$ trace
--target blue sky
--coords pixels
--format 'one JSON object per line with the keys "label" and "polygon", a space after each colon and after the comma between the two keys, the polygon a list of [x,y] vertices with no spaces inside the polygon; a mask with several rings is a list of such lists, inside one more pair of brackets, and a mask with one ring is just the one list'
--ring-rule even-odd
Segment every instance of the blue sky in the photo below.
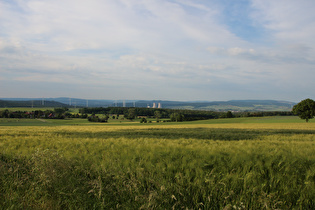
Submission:
{"label": "blue sky", "polygon": [[75,97],[91,99],[128,99],[132,100],[145,99],[178,100],[203,100],[264,99],[287,100],[297,102],[306,98],[315,98],[315,36],[315,1],[311,0],[206,0],[93,0],[89,1],[79,0],[0,0],[0,98],[17,97]]}

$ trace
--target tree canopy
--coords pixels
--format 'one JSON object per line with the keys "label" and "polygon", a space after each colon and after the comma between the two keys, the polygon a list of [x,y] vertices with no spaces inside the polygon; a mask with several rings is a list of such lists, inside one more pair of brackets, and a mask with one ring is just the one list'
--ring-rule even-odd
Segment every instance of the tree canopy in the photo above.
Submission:
{"label": "tree canopy", "polygon": [[305,119],[307,123],[310,119],[314,118],[315,114],[315,101],[311,99],[308,98],[308,99],[303,100],[294,106],[292,111],[302,119]]}

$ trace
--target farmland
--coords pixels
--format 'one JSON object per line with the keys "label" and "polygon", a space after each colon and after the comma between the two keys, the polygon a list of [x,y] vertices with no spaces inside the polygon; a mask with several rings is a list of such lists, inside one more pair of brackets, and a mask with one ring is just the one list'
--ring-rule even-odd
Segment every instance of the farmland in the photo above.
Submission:
{"label": "farmland", "polygon": [[62,120],[14,119],[0,119],[0,206],[6,209],[59,209],[63,208],[102,209],[186,209],[263,209],[315,209],[315,123],[311,120],[308,124],[294,116],[275,117],[220,119],[175,123],[161,123],[141,124],[135,121],[110,121],[106,124],[90,123],[85,119]]}

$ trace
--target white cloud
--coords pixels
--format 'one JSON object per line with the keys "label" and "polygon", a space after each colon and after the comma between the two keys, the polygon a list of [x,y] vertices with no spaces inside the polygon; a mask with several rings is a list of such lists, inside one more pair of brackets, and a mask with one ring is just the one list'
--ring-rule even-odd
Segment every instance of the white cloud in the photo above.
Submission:
{"label": "white cloud", "polygon": [[310,42],[314,45],[313,37],[314,32],[315,34],[315,21],[314,23],[315,15],[313,9],[315,6],[315,2],[311,0],[303,0],[299,1],[291,0],[280,0],[276,1],[268,0],[253,0],[253,6],[256,12],[253,16],[257,22],[262,24],[268,29],[273,31],[276,39],[282,39],[282,41],[295,41],[299,40],[302,42]]}
{"label": "white cloud", "polygon": [[[24,41],[30,44],[36,43],[36,49],[41,50],[48,50],[47,49],[60,51],[67,50],[105,48],[116,49],[117,47],[126,48],[133,48],[141,50],[151,50],[155,48],[161,51],[160,47],[167,47],[172,43],[175,47],[184,42],[207,43],[223,43],[229,38],[231,42],[237,39],[223,27],[218,24],[213,20],[215,13],[211,9],[204,6],[202,8],[206,13],[203,18],[189,14],[181,4],[164,1],[128,1],[107,0],[106,2],[102,1],[62,1],[58,0],[50,1],[44,1],[28,0],[21,4],[25,12],[20,14],[13,10],[7,11],[7,15],[12,17],[13,13],[18,18],[13,18],[9,27],[13,34]],[[19,21],[23,18],[23,22]]]}
{"label": "white cloud", "polygon": [[249,49],[237,47],[228,48],[226,49],[221,47],[217,47],[211,46],[213,47],[208,47],[207,49],[210,53],[219,55],[230,56],[248,56],[250,55],[255,56],[257,54],[255,50],[253,49]]}
{"label": "white cloud", "polygon": [[[115,87],[116,95],[130,89],[144,92],[145,86],[150,86],[155,95],[167,95],[176,94],[176,90],[185,89],[181,97],[185,100],[196,97],[203,100],[204,93],[201,89],[210,88],[224,91],[224,86],[233,87],[233,91],[243,91],[248,87],[265,82],[267,86],[274,87],[291,83],[302,86],[303,80],[309,82],[315,61],[315,43],[312,36],[315,32],[314,25],[313,2],[305,0],[301,3],[293,0],[284,1],[252,0],[249,16],[258,28],[263,26],[264,30],[261,35],[261,40],[253,42],[245,37],[241,38],[231,32],[222,17],[227,14],[222,10],[230,4],[220,7],[221,1],[163,0],[93,0],[89,1],[77,0],[49,0],[45,1],[33,0],[0,1],[0,72],[2,78],[26,82],[48,80],[55,84],[71,84],[74,88],[78,85],[96,85],[100,88]],[[174,91],[156,88],[164,85],[172,87]],[[184,98],[185,93],[191,93],[190,98]]]}
{"label": "white cloud", "polygon": [[245,49],[237,47],[233,48],[231,48],[227,50],[228,54],[233,55],[248,54],[254,54],[255,52],[255,50],[253,49]]}

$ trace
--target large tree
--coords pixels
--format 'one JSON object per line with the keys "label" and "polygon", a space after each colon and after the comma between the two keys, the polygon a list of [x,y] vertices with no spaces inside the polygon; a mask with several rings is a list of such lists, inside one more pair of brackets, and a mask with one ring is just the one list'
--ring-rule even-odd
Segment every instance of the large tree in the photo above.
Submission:
{"label": "large tree", "polygon": [[136,115],[136,112],[134,108],[130,108],[129,110],[128,108],[128,113],[126,118],[130,120],[135,119]]}
{"label": "large tree", "polygon": [[298,115],[301,119],[305,119],[307,123],[309,120],[310,119],[314,118],[315,114],[315,101],[311,99],[307,99],[303,100],[294,106],[292,112],[293,110],[293,113]]}
{"label": "large tree", "polygon": [[158,122],[161,117],[161,115],[160,111],[156,111],[155,110],[154,115],[157,121]]}

